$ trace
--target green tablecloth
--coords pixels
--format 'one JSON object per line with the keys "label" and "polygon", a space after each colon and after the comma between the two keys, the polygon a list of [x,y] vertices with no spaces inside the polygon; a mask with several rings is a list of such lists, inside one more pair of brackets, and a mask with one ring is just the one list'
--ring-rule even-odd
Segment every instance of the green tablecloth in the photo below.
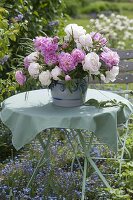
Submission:
{"label": "green tablecloth", "polygon": [[45,89],[41,89],[28,92],[28,97],[25,101],[25,93],[21,93],[13,96],[5,100],[2,104],[1,118],[4,124],[11,130],[12,134],[12,142],[14,146],[17,150],[24,146],[26,144],[30,142],[38,133],[47,128],[58,128],[81,129],[86,129],[90,131],[95,133],[96,137],[101,141],[107,144],[112,150],[117,151],[117,125],[125,123],[129,116],[133,111],[133,105],[129,101],[122,97],[118,95],[108,92],[91,89],[88,89],[87,94],[86,100],[91,99],[96,99],[99,101],[115,99],[119,101],[123,102],[128,106],[121,109],[117,106],[113,107],[101,108],[100,109],[93,106],[84,106],[68,108],[60,107],[53,105],[51,101],[51,95],[49,90]]}

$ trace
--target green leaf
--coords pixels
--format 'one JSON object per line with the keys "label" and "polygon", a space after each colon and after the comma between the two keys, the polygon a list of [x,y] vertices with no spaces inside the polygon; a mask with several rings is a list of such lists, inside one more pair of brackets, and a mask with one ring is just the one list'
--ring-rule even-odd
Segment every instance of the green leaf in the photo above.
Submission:
{"label": "green leaf", "polygon": [[6,14],[10,14],[9,13],[5,8],[1,7],[0,8],[0,13]]}
{"label": "green leaf", "polygon": [[37,11],[34,11],[33,14],[37,16],[38,18],[39,16],[39,15]]}
{"label": "green leaf", "polygon": [[86,103],[85,101],[85,105],[88,106],[92,106],[99,107],[100,103],[95,99],[89,99]]}
{"label": "green leaf", "polygon": [[109,107],[118,106],[124,108],[122,107],[128,106],[122,102],[117,102],[116,99],[105,101],[101,101],[99,102],[95,99],[90,99],[86,102],[85,103],[84,105],[89,106],[94,106],[98,108],[102,108]]}
{"label": "green leaf", "polygon": [[15,34],[11,34],[9,37],[12,41],[16,41],[16,35]]}

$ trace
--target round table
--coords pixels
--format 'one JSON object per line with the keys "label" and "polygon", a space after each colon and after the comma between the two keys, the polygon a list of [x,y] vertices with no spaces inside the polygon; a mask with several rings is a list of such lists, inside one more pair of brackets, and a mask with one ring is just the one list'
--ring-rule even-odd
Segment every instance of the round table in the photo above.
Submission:
{"label": "round table", "polygon": [[47,128],[60,128],[85,129],[90,131],[94,133],[100,140],[108,145],[113,151],[117,152],[117,126],[126,122],[130,115],[133,111],[133,105],[126,99],[116,94],[110,92],[91,89],[88,89],[86,99],[86,101],[90,99],[95,99],[101,101],[116,99],[119,103],[119,100],[128,106],[121,109],[119,106],[103,108],[97,108],[93,106],[85,106],[66,108],[53,105],[51,101],[51,95],[49,89],[41,89],[39,90],[29,91],[26,98],[26,93],[20,93],[9,98],[5,100],[2,104],[1,118],[4,124],[11,130],[12,134],[12,142],[14,146],[17,150],[24,146],[26,144],[30,142],[38,133]]}
{"label": "round table", "polygon": [[[102,108],[98,108],[94,106],[89,106],[83,105],[79,107],[73,107],[69,108],[61,107],[57,106],[52,103],[50,91],[47,89],[39,89],[41,90],[36,90],[25,93],[20,93],[9,98],[5,100],[2,104],[1,119],[6,126],[11,130],[12,134],[12,142],[14,146],[17,150],[33,140],[37,135],[42,146],[44,146],[43,141],[38,134],[43,130],[49,128],[55,128],[76,129],[83,148],[85,153],[85,165],[87,169],[87,160],[97,172],[100,177],[106,186],[110,187],[108,183],[91,158],[89,153],[93,137],[90,143],[89,150],[86,149],[83,133],[82,135],[81,130],[85,129],[91,132],[89,133],[94,133],[97,138],[101,141],[107,144],[113,151],[117,152],[118,137],[117,132],[117,127],[122,124],[126,123],[130,115],[133,111],[133,105],[126,99],[118,95],[111,92],[92,89],[88,89],[87,92],[86,101],[90,99],[94,99],[99,101],[105,101],[114,99],[125,104],[125,106],[121,107],[117,106]],[[45,152],[44,152],[30,181],[28,185],[29,186],[35,176],[40,165],[45,156]],[[85,184],[85,179],[82,181],[84,182],[82,190],[84,196]],[[43,148],[46,150],[47,145]]]}

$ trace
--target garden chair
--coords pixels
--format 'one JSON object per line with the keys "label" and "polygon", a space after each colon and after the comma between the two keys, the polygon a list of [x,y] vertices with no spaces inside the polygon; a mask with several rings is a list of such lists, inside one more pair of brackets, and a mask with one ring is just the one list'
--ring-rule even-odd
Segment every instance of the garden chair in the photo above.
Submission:
{"label": "garden chair", "polygon": [[[99,84],[99,82],[95,80],[90,80],[91,87],[93,87],[106,90],[111,90],[116,93],[123,96],[123,94],[125,98],[129,100],[133,103],[133,99],[131,98],[133,94],[133,50],[121,50],[113,49],[113,51],[117,51],[120,57],[120,62],[119,66],[120,70],[119,74],[115,82],[113,82],[113,88],[110,83],[108,89],[106,88],[106,84],[101,82],[101,84]],[[129,131],[128,124],[130,121],[131,123],[133,122],[133,118],[131,117],[128,122],[124,125],[125,130],[126,129],[123,139],[122,140],[118,131],[118,136],[121,147],[121,155],[119,160],[120,162],[119,173],[121,173],[121,168],[125,150],[126,152],[129,156],[130,159],[130,155],[126,147],[126,140],[128,136]],[[124,84],[126,86],[124,90],[120,87]],[[129,90],[129,84],[131,84],[131,88]]]}
{"label": "garden chair", "polygon": [[125,99],[126,97],[127,99],[129,94],[133,94],[133,86],[131,91],[130,89],[129,91],[129,83],[133,83],[133,50],[116,50],[120,57],[120,62],[119,67],[120,65],[120,72],[116,81],[115,82],[115,83],[122,84],[126,84],[126,90],[120,91],[112,91],[117,93],[119,94],[123,94],[125,95]]}

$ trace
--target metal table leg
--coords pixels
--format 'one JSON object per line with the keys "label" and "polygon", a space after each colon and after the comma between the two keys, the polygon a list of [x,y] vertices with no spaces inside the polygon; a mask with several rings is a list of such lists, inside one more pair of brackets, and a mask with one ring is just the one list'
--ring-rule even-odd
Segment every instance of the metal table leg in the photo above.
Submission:
{"label": "metal table leg", "polygon": [[[48,161],[47,160],[47,159],[44,158],[46,158],[47,151],[50,143],[51,135],[52,134],[49,135],[47,141],[45,145],[42,138],[40,135],[40,133],[37,137],[43,149],[43,153],[34,171],[27,185],[27,188],[29,188],[33,181],[33,180],[35,177],[39,169],[42,165],[43,164]],[[45,159],[45,161],[43,160]]]}
{"label": "metal table leg", "polygon": [[88,161],[95,170],[103,182],[107,188],[111,189],[111,187],[103,175],[100,171],[97,166],[92,159],[90,155],[90,151],[92,143],[94,136],[93,132],[90,139],[90,141],[89,145],[86,145],[86,143],[82,134],[80,130],[77,130],[79,138],[80,138],[80,142],[85,154],[85,156]]}
{"label": "metal table leg", "polygon": [[90,164],[97,173],[107,188],[111,189],[111,187],[103,175],[100,171],[95,163],[92,159],[90,155],[90,151],[92,146],[92,143],[94,138],[94,134],[92,132],[90,139],[89,144],[86,144],[85,138],[84,138],[82,134],[82,130],[76,130],[77,134],[77,137],[76,138],[75,137],[75,133],[74,130],[69,131],[71,132],[68,131],[68,134],[72,133],[73,137],[73,138],[77,139],[76,140],[77,143],[79,143],[83,150],[84,154],[84,168],[83,175],[82,190],[82,195],[81,200],[84,200],[85,198],[85,191],[86,177],[87,167],[89,163],[90,163]]}

